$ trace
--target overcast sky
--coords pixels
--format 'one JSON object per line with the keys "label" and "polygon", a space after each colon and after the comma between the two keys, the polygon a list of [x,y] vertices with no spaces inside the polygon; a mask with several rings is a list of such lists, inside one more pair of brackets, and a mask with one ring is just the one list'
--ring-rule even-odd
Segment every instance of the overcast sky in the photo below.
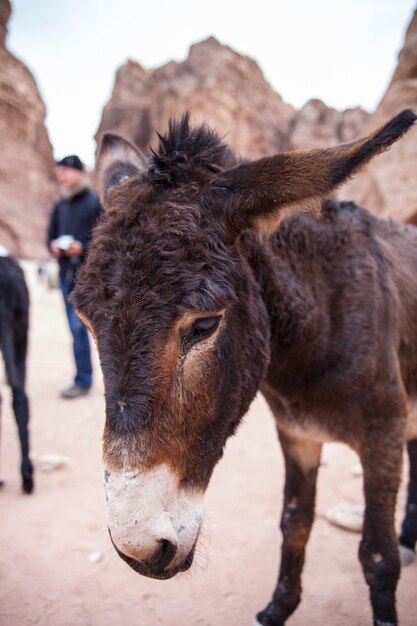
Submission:
{"label": "overcast sky", "polygon": [[299,108],[311,97],[320,98],[330,106],[344,108],[360,105],[372,112],[385,90],[395,66],[408,23],[417,4],[416,0],[116,0],[12,0],[13,14],[9,26],[8,45],[12,52],[27,64],[34,74],[47,107],[47,124],[56,158],[75,152],[89,165],[93,164],[95,147],[93,136],[99,124],[102,109],[111,94],[115,70],[130,57],[149,69],[173,59],[180,61],[186,57],[190,45],[211,35],[238,51],[254,58],[275,90],[288,102]]}

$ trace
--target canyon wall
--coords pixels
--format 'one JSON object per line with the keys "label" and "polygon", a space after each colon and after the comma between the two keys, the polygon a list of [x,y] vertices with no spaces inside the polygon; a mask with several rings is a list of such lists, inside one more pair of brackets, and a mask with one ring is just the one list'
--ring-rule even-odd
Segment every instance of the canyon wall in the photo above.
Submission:
{"label": "canyon wall", "polygon": [[26,66],[6,49],[7,24],[11,11],[9,0],[0,0],[0,207],[0,243],[8,248],[10,252],[25,256],[46,256],[47,252],[44,244],[46,227],[53,200],[57,193],[53,172],[54,163],[51,146],[45,125],[45,107],[33,76]]}

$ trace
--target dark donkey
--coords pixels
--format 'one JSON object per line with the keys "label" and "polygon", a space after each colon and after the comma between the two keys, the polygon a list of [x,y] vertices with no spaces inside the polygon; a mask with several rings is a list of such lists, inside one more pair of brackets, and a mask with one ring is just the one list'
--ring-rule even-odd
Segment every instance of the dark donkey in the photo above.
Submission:
{"label": "dark donkey", "polygon": [[324,203],[320,217],[290,215],[315,209],[327,195],[374,156],[394,143],[417,119],[411,111],[403,112],[374,134],[346,145],[311,152],[282,154],[239,165],[217,136],[205,126],[190,130],[188,116],[170,124],[169,132],[147,160],[129,143],[115,134],[104,135],[98,160],[99,181],[106,213],[96,228],[88,259],[80,274],[74,297],[80,315],[90,327],[98,346],[105,383],[106,419],[104,435],[105,486],[111,539],[120,556],[137,572],[154,578],[167,579],[190,567],[202,519],[202,497],[228,437],[233,434],[260,386],[274,413],[285,459],[286,477],[282,520],[283,544],[279,580],[270,605],[256,617],[258,625],[282,626],[300,602],[304,553],[314,516],[315,485],[323,441],[343,441],[356,450],[363,464],[366,511],[360,558],[371,595],[375,624],[396,625],[395,592],[400,570],[394,515],[404,445],[408,435],[411,467],[409,502],[401,540],[412,551],[417,537],[417,438],[416,424],[407,419],[407,393],[411,399],[417,391],[417,237],[414,228],[388,224],[351,205]]}
{"label": "dark donkey", "polygon": [[28,398],[25,390],[26,360],[28,337],[29,307],[29,296],[24,274],[16,259],[11,256],[0,256],[0,348],[3,355],[6,371],[6,379],[12,390],[12,403],[18,429],[22,460],[21,465],[22,487],[25,493],[33,493],[33,469],[29,454],[29,434],[28,430],[29,412]]}

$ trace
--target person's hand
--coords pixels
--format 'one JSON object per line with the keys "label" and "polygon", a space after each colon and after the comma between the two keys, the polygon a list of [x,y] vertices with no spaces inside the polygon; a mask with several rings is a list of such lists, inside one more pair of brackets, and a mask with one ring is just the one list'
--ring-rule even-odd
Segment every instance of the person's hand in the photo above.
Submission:
{"label": "person's hand", "polygon": [[79,241],[75,240],[69,244],[69,246],[65,253],[68,256],[78,256],[82,254],[83,248],[82,243]]}
{"label": "person's hand", "polygon": [[60,249],[58,245],[57,240],[53,240],[50,244],[50,249],[52,253],[55,257],[59,257],[62,255],[62,251]]}

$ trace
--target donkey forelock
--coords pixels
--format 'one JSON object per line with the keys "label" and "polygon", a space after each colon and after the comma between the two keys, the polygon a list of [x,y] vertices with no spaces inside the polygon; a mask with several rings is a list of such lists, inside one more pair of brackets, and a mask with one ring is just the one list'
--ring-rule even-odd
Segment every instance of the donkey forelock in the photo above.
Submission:
{"label": "donkey forelock", "polygon": [[187,111],[180,120],[170,119],[168,133],[164,136],[158,134],[159,141],[158,148],[151,151],[150,166],[148,172],[148,178],[156,184],[170,186],[193,182],[201,183],[209,180],[216,174],[231,166],[235,163],[235,159],[227,145],[223,143],[217,133],[204,124],[196,128],[190,128],[189,115]]}

